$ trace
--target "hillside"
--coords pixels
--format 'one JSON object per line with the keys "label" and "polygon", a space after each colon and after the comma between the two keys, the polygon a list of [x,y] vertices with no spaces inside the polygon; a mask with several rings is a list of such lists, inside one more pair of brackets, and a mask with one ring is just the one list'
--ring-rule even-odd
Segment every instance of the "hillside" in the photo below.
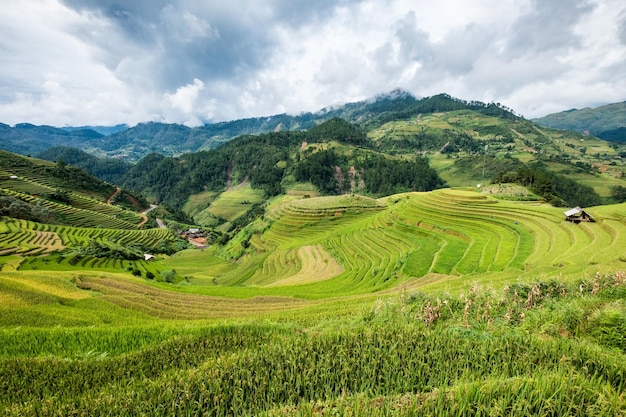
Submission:
{"label": "hillside", "polygon": [[119,159],[111,158],[98,158],[79,149],[65,146],[59,146],[50,148],[36,155],[37,158],[43,159],[54,162],[61,161],[66,163],[87,170],[92,175],[98,178],[113,184],[118,184],[126,173],[132,168],[132,164]]}
{"label": "hillside", "polygon": [[[145,252],[172,253],[181,242],[170,230],[143,227],[148,220],[147,216],[138,212],[148,207],[148,203],[142,197],[99,180],[73,166],[36,159],[0,151],[0,217],[0,257],[8,257],[12,269],[19,265],[27,268],[28,262],[40,262],[36,256],[47,255],[43,261],[44,266],[53,261],[55,271],[76,265],[111,269],[116,261],[120,267],[123,263],[132,270],[137,269],[136,262],[143,259]],[[143,271],[149,270],[144,264]]]}
{"label": "hillside", "polygon": [[[211,210],[212,200],[194,197],[211,192],[214,198],[225,191],[248,184],[252,188],[261,191],[262,201],[298,188],[307,187],[314,194],[337,194],[353,192],[362,192],[380,196],[401,191],[426,191],[441,187],[443,183],[425,159],[416,155],[406,158],[390,157],[376,150],[361,129],[339,118],[334,118],[304,132],[279,132],[253,136],[242,136],[231,141],[214,150],[188,154],[177,157],[166,157],[156,154],[149,155],[134,166],[123,179],[122,184],[126,187],[153,198],[173,211],[187,209],[187,214],[198,213],[206,209]],[[203,215],[195,215],[195,221],[199,222]],[[246,199],[242,199],[240,204],[245,204]],[[199,204],[188,204],[194,200]],[[221,222],[228,220],[221,216]]]}
{"label": "hillside", "polygon": [[[243,187],[253,193],[241,194],[239,207],[251,210],[273,196],[282,194],[303,195],[331,195],[355,192],[377,197],[405,191],[428,191],[444,185],[470,187],[493,181],[522,183],[547,200],[562,206],[591,205],[621,201],[617,196],[624,187],[624,148],[573,132],[543,128],[509,113],[507,117],[485,113],[496,113],[490,106],[474,104],[476,110],[467,109],[418,114],[412,117],[385,122],[370,123],[369,128],[336,117],[306,131],[278,132],[238,137],[213,150],[173,157],[152,154],[139,161],[121,180],[123,186],[150,197],[174,211],[182,211],[189,217],[188,221],[229,231],[237,217],[225,218],[214,205],[221,193]],[[429,103],[442,107],[466,107],[469,105],[444,96]],[[235,210],[242,217],[247,210]]]}
{"label": "hillside", "polygon": [[574,109],[558,113],[552,114],[532,120],[540,125],[560,129],[574,130],[581,133],[590,134],[612,142],[626,142],[626,136],[624,131],[626,128],[626,102],[622,102],[601,106],[596,108]]}
{"label": "hillside", "polygon": [[495,415],[619,415],[624,413],[625,311],[626,208],[623,204],[588,208],[596,222],[575,224],[564,221],[563,211],[542,203],[505,201],[497,187],[484,192],[445,189],[424,193],[407,193],[376,199],[354,195],[312,198],[278,198],[263,218],[252,223],[227,244],[205,251],[186,251],[156,261],[152,267],[186,276],[178,285],[133,276],[128,269],[75,264],[55,272],[55,263],[34,257],[10,273],[6,257],[0,275],[0,404],[8,415],[127,414],[185,414],[291,416],[318,415],[442,415],[451,412],[467,416],[488,408]]}
{"label": "hillside", "polygon": [[151,122],[145,123],[104,136],[91,129],[54,128],[49,126],[35,126],[28,124],[20,124],[13,127],[6,125],[0,125],[1,145],[3,149],[23,154],[35,154],[55,146],[66,146],[75,147],[98,156],[121,157],[129,161],[136,161],[153,151],[168,156],[211,149],[238,136],[280,131],[296,131],[308,129],[328,120],[338,117],[365,126],[376,126],[387,121],[407,117],[420,113],[431,113],[437,111],[448,111],[469,108],[488,114],[512,116],[510,112],[492,104],[462,101],[443,94],[418,100],[408,93],[397,90],[364,101],[323,109],[314,113],[304,113],[295,116],[284,114],[209,124],[200,127],[190,128],[182,125]]}

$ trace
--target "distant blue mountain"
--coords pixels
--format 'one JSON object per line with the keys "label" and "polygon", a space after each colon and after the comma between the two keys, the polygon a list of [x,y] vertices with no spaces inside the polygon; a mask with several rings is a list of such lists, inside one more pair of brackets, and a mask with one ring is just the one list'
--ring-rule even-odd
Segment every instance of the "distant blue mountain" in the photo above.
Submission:
{"label": "distant blue mountain", "polygon": [[51,147],[60,146],[74,147],[95,155],[119,158],[135,162],[148,154],[154,152],[169,156],[211,149],[238,136],[279,131],[305,130],[337,117],[359,125],[367,130],[392,120],[405,119],[424,113],[470,109],[496,116],[510,118],[516,116],[507,109],[494,104],[460,100],[444,94],[418,99],[404,90],[394,90],[367,100],[324,108],[314,113],[309,112],[296,115],[283,114],[215,123],[193,128],[178,124],[169,124],[153,122],[140,123],[133,127],[122,125],[107,127],[90,126],[57,128],[49,126],[37,126],[29,124],[21,124],[11,127],[0,123],[0,148],[22,154],[38,154]]}
{"label": "distant blue mountain", "polygon": [[126,124],[119,124],[112,126],[91,126],[71,127],[69,126],[61,128],[69,132],[73,132],[81,130],[91,130],[99,133],[106,136],[117,133],[121,132],[128,129],[130,127]]}

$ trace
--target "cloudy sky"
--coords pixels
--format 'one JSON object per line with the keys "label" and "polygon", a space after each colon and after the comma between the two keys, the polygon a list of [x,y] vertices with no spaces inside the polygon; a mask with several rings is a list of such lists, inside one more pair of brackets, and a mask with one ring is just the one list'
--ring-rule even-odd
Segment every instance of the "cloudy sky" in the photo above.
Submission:
{"label": "cloudy sky", "polygon": [[26,122],[59,126],[134,124],[143,121],[159,121],[191,125],[249,117],[318,110],[325,106],[362,100],[400,87],[418,97],[444,92],[463,99],[501,102],[529,119],[553,112],[626,100],[626,3],[622,0],[167,0],[1,0],[0,9],[0,122],[11,124]]}

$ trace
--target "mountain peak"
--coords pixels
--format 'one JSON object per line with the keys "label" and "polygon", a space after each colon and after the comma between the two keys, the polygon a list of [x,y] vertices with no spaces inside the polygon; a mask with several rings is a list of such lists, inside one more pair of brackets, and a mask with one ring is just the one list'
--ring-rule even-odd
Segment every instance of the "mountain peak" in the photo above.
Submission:
{"label": "mountain peak", "polygon": [[379,94],[374,97],[374,101],[384,100],[391,99],[391,100],[395,99],[411,97],[412,98],[417,98],[414,96],[409,92],[400,88],[396,88],[388,92]]}

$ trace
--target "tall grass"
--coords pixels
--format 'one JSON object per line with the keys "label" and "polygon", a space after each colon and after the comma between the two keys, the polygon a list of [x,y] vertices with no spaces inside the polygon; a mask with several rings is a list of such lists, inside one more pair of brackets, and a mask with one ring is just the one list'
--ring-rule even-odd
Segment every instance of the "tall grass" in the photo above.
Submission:
{"label": "tall grass", "polygon": [[[76,352],[90,345],[113,346],[117,337],[128,352],[106,355],[95,349],[69,358],[45,357],[32,358],[25,344],[38,343],[49,347],[62,341],[62,333],[30,332],[21,348],[10,348],[15,357],[0,359],[0,402],[7,415],[361,415],[555,415],[621,415],[626,413],[626,354],[617,347],[611,349],[594,328],[619,331],[626,311],[619,305],[626,295],[626,275],[622,273],[573,284],[545,283],[518,285],[502,292],[477,288],[460,298],[412,293],[379,304],[343,325],[307,329],[267,324],[255,324],[182,329],[145,329],[106,331],[79,331],[67,339]],[[572,323],[563,312],[575,304],[584,311]],[[550,321],[567,332],[546,333],[538,323]],[[124,339],[140,339],[124,346]]]}

